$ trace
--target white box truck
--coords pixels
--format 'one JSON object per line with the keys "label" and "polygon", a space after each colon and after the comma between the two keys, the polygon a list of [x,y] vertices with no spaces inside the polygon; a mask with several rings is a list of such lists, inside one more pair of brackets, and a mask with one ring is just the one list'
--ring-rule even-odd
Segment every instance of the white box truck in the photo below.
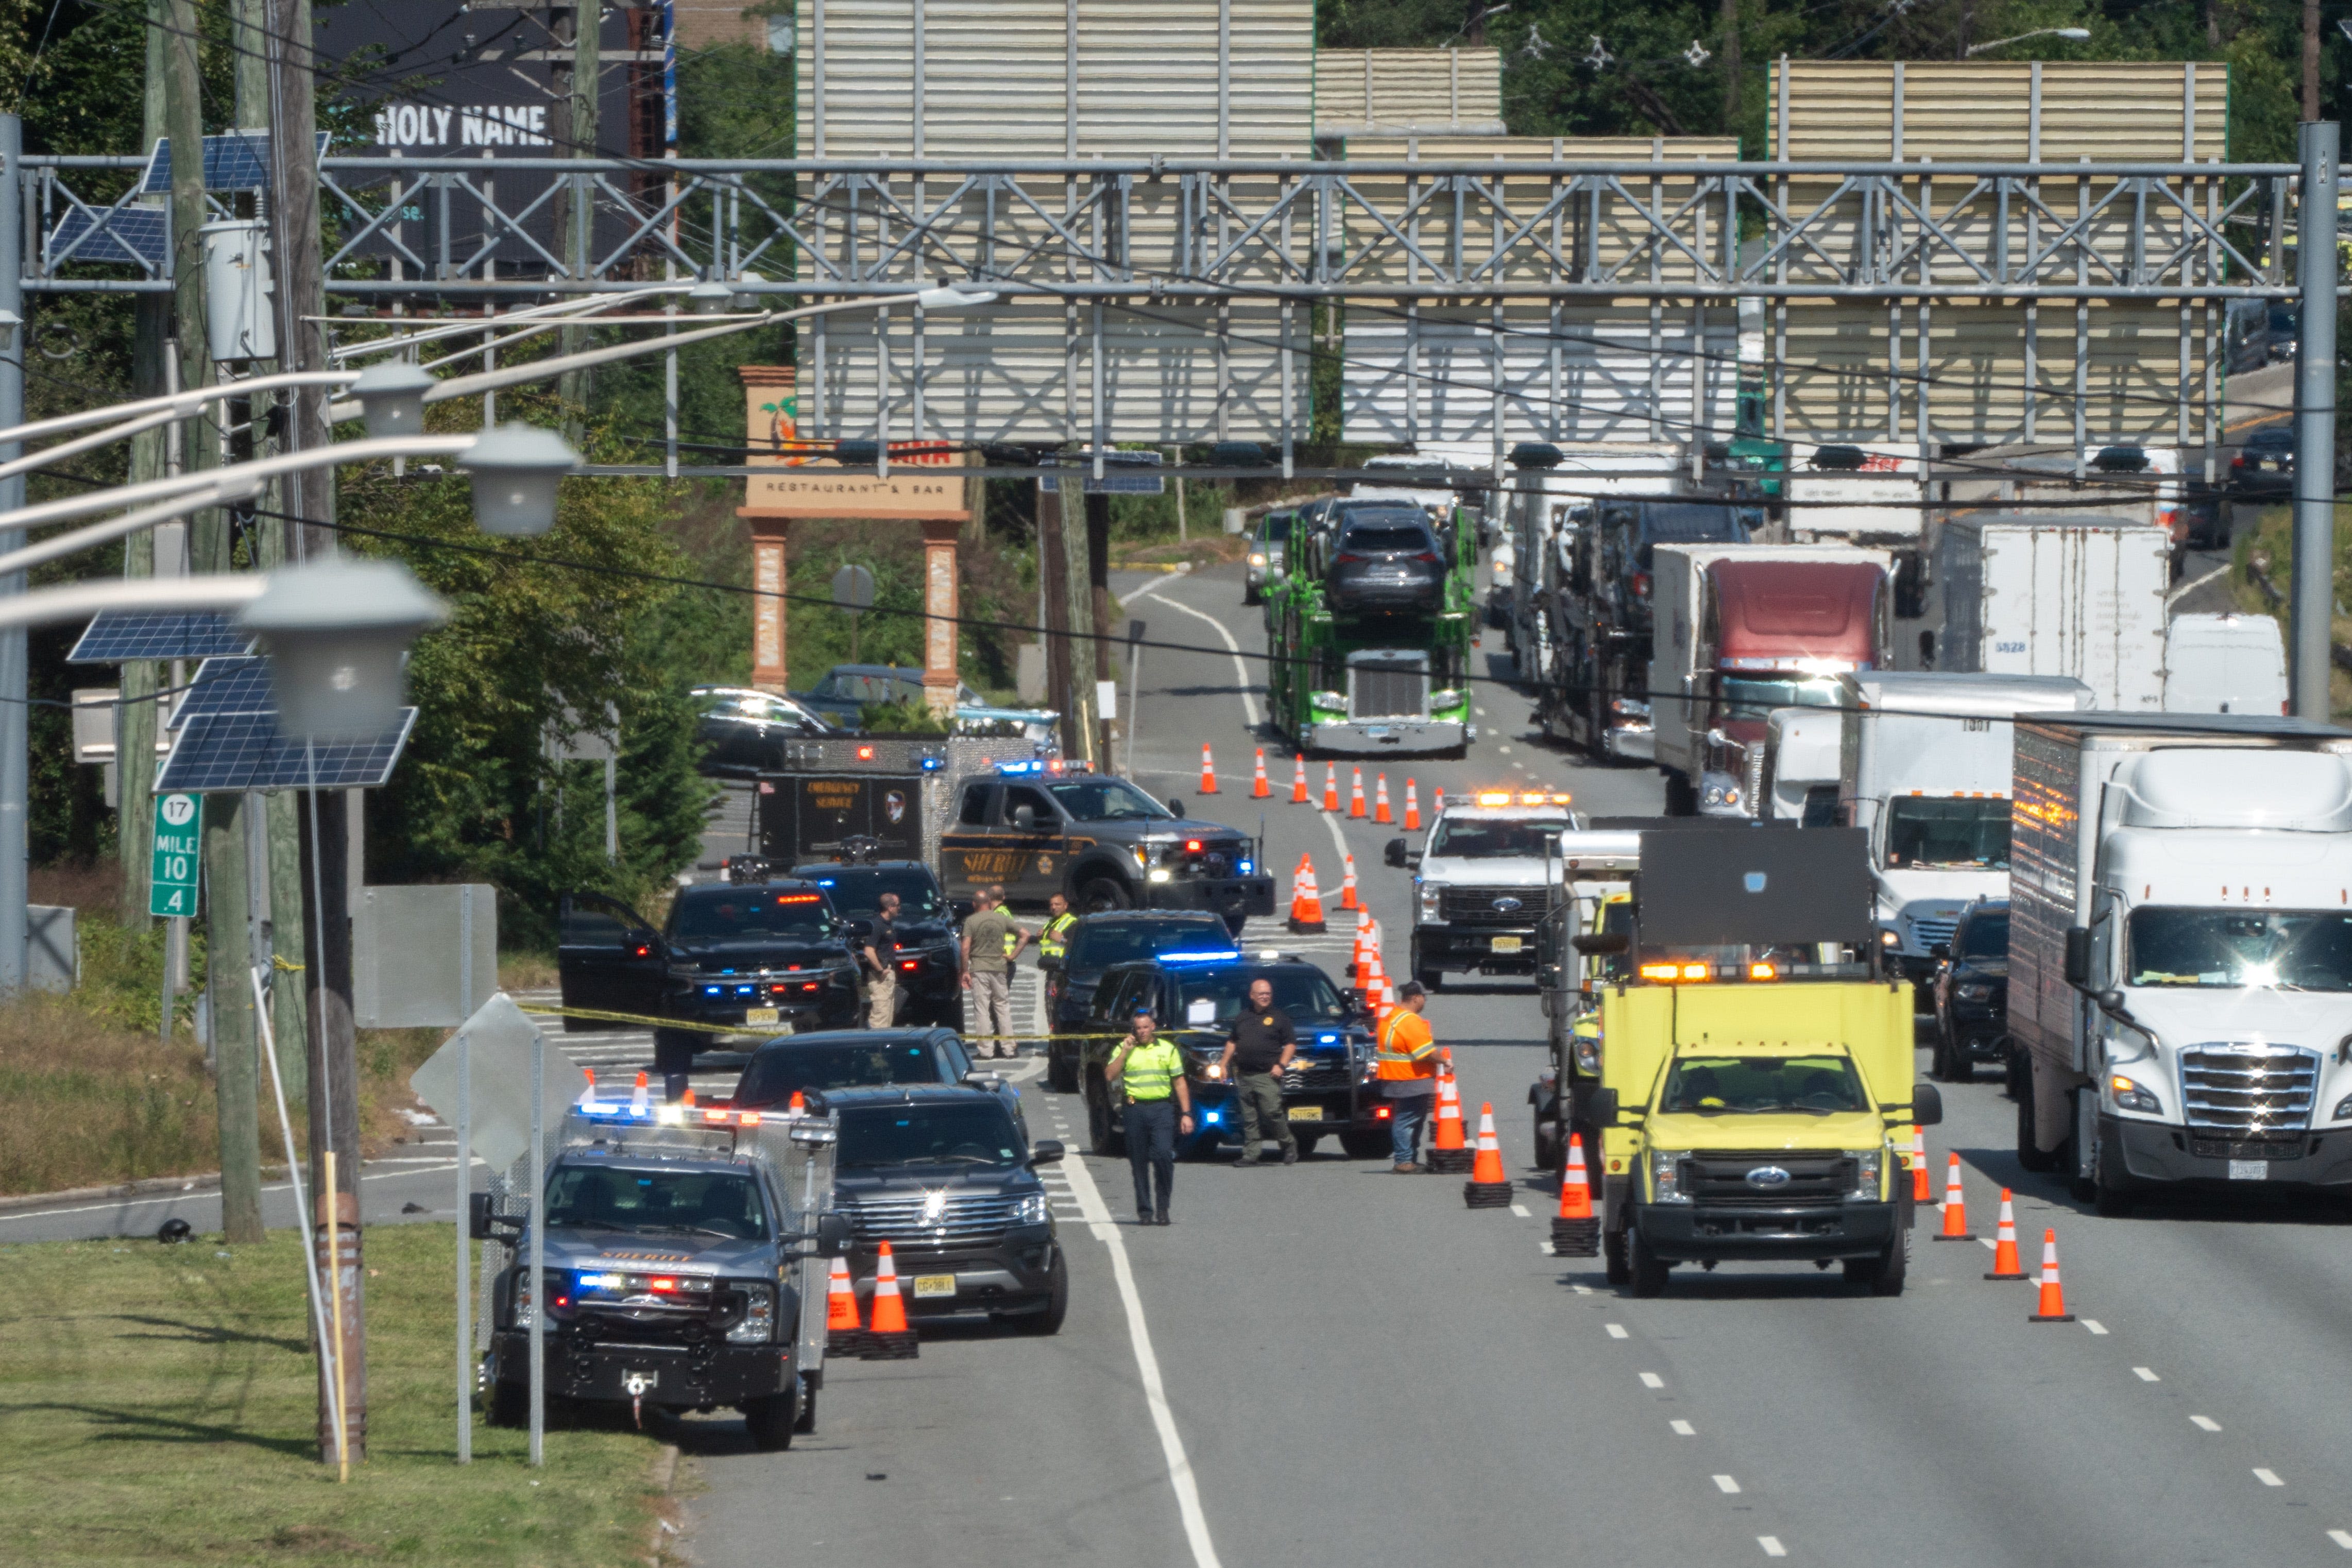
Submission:
{"label": "white box truck", "polygon": [[2352,731],[2276,716],[2100,714],[2020,721],[2016,748],[2008,989],[2019,1160],[2031,1171],[2061,1171],[2104,1215],[2126,1211],[2137,1193],[2192,1183],[2352,1189]]}
{"label": "white box truck", "polygon": [[2163,704],[2169,544],[2167,531],[2147,523],[2109,517],[1990,514],[1950,519],[1942,527],[1936,575],[1942,588],[1943,630],[1934,660],[1938,669],[2002,674],[2070,676],[2088,685],[2101,711],[2159,710]]}
{"label": "white box truck", "polygon": [[2271,714],[2289,711],[2286,655],[2278,622],[2272,616],[2231,614],[2186,614],[2174,616],[2167,628],[2164,706],[2167,711]]}
{"label": "white box truck", "polygon": [[1930,978],[1961,915],[1972,900],[2008,897],[2011,858],[2011,787],[2016,716],[2032,713],[2081,711],[2092,707],[2090,689],[2070,677],[1882,671],[1842,679],[1840,796],[1847,825],[1869,830],[1876,920],[1885,964],[1917,984]]}
{"label": "white box truck", "polygon": [[1896,616],[1908,619],[1920,616],[1929,563],[1923,558],[1928,488],[1917,443],[1825,444],[1815,447],[1801,467],[1792,458],[1786,481],[1788,537],[1795,542],[1845,543],[1889,550],[1895,563]]}
{"label": "white box truck", "polygon": [[1775,710],[1768,719],[1760,774],[1753,795],[1760,819],[1793,823],[1801,826],[1840,826],[1840,783],[1843,715],[1835,710],[1789,708]]}

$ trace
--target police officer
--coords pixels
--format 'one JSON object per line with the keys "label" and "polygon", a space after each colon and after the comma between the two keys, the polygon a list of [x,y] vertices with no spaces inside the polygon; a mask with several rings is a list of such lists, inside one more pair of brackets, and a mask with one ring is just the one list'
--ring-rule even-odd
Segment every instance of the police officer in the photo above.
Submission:
{"label": "police officer", "polygon": [[1057,970],[1064,966],[1071,930],[1076,924],[1076,917],[1069,912],[1067,898],[1057,891],[1049,900],[1049,917],[1037,938],[1040,965],[1042,969]]}
{"label": "police officer", "polygon": [[863,947],[862,955],[869,976],[867,1028],[887,1029],[895,1025],[897,984],[895,923],[901,905],[898,894],[887,891],[879,894],[872,934]]}
{"label": "police officer", "polygon": [[1408,982],[1397,988],[1397,1004],[1381,1027],[1376,1045],[1376,1071],[1391,1113],[1392,1170],[1398,1173],[1414,1173],[1426,1170],[1417,1161],[1419,1136],[1434,1103],[1438,1058],[1431,1030],[1422,1016],[1426,1005],[1426,990],[1419,982]]}
{"label": "police officer", "polygon": [[967,1042],[975,1059],[1015,1056],[1010,998],[1010,960],[1027,936],[1003,910],[994,889],[981,889],[974,915],[963,921],[961,942],[964,987],[973,993],[975,1019],[972,1037]]}
{"label": "police officer", "polygon": [[1181,1054],[1172,1043],[1157,1037],[1154,1016],[1147,1009],[1137,1009],[1129,1031],[1107,1068],[1107,1087],[1112,1094],[1123,1094],[1124,1135],[1132,1171],[1139,1225],[1167,1226],[1178,1132],[1190,1135],[1194,1126]]}
{"label": "police officer", "polygon": [[1274,1136],[1281,1144],[1283,1164],[1296,1164],[1298,1156],[1297,1142],[1283,1107],[1282,1077],[1291,1067],[1297,1046],[1295,1026],[1286,1012],[1274,1006],[1272,983],[1261,977],[1249,984],[1247,1008],[1235,1018],[1221,1061],[1226,1079],[1235,1084],[1242,1116],[1243,1145],[1240,1167],[1262,1164],[1265,1138]]}

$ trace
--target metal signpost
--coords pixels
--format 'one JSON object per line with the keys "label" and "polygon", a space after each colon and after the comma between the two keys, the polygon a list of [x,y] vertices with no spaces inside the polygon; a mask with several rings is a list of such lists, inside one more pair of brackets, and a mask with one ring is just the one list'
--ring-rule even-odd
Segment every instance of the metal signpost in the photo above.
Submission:
{"label": "metal signpost", "polygon": [[840,567],[831,579],[831,595],[835,604],[848,614],[851,629],[850,663],[858,663],[858,634],[860,615],[872,607],[875,597],[875,584],[871,571],[865,566],[852,563]]}

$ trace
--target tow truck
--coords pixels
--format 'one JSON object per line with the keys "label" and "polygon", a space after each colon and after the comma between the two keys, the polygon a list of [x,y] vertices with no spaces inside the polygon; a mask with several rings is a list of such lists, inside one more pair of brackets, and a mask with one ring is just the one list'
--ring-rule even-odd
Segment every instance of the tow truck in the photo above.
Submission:
{"label": "tow truck", "polygon": [[1937,1090],[1912,1081],[1913,1026],[1909,985],[1876,973],[1866,833],[1853,829],[1776,830],[1728,825],[1712,829],[1643,832],[1625,930],[1578,932],[1572,952],[1630,961],[1600,992],[1599,1082],[1576,1108],[1577,1130],[1601,1150],[1601,1247],[1608,1280],[1645,1297],[1661,1293],[1675,1265],[1768,1260],[1843,1266],[1846,1280],[1891,1297],[1905,1289],[1913,1214],[1904,1161],[1908,1126],[1941,1121]]}
{"label": "tow truck", "polygon": [[540,1284],[530,1282],[530,1218],[495,1214],[490,1193],[473,1194],[469,1234],[509,1245],[514,1261],[495,1277],[491,1342],[482,1373],[493,1424],[520,1426],[530,1420],[529,1363],[533,1319],[544,1299],[544,1392],[550,1399],[627,1407],[641,1425],[646,1405],[677,1413],[737,1406],[756,1446],[777,1450],[814,1428],[825,1355],[826,1259],[848,1247],[848,1226],[834,1209],[835,1121],[824,1116],[777,1117],[756,1110],[593,1100],[593,1090],[564,1116],[559,1152],[546,1172]]}
{"label": "tow truck", "polygon": [[1410,969],[1412,977],[1433,992],[1441,986],[1447,972],[1471,971],[1484,975],[1532,975],[1538,972],[1538,929],[1558,903],[1559,889],[1555,842],[1561,833],[1580,826],[1567,792],[1483,790],[1435,815],[1418,850],[1402,837],[1389,840],[1383,852],[1387,865],[1415,871]]}

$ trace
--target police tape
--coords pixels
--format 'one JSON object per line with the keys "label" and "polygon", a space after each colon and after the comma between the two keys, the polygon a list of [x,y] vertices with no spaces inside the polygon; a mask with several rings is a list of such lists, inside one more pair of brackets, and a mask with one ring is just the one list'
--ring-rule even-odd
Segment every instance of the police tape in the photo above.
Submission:
{"label": "police tape", "polygon": [[[650,1028],[723,1036],[761,1033],[761,1026],[745,1024],[709,1024],[595,1009],[558,1006],[530,1003],[516,1004],[526,1014],[615,1023]],[[1125,1031],[1096,1034],[1023,1035],[958,1035],[965,1042],[1012,1043],[1045,1043],[1052,1040],[1078,1041],[1127,1038]],[[865,1032],[854,1025],[843,1032]]]}

